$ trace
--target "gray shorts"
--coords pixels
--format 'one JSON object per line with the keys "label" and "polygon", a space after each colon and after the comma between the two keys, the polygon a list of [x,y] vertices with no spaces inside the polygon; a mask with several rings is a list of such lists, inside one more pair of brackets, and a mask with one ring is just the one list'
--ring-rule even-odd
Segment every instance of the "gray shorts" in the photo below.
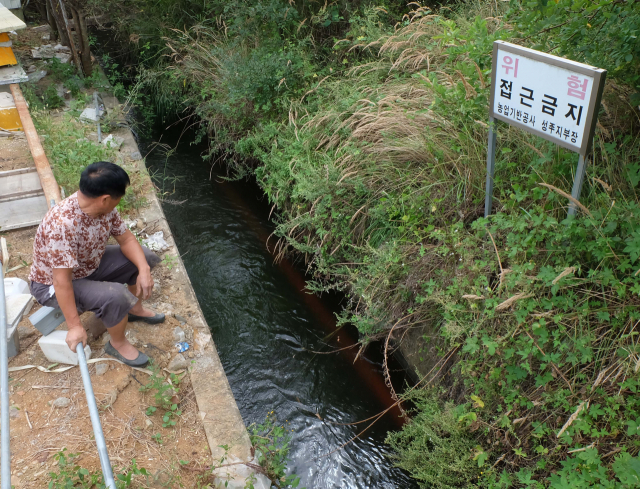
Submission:
{"label": "gray shorts", "polygon": [[[92,274],[85,278],[72,281],[77,310],[79,314],[88,311],[94,312],[97,317],[101,319],[107,328],[117,325],[128,313],[138,300],[127,288],[124,284],[135,285],[138,275],[138,269],[129,259],[124,256],[118,245],[108,245],[98,268]],[[57,308],[59,306],[52,286],[31,281],[30,286],[31,293],[40,305]],[[155,267],[161,260],[155,253],[143,246],[143,250],[148,263],[151,268]]]}

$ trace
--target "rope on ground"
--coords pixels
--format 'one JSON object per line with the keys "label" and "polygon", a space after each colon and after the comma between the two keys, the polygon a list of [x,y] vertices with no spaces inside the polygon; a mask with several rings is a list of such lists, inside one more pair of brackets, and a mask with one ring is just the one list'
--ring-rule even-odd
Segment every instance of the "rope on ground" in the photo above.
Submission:
{"label": "rope on ground", "polygon": [[[58,368],[53,370],[40,366],[32,365],[25,365],[23,366],[10,367],[7,371],[12,372],[33,369],[37,369],[43,372],[48,373],[61,373],[69,370],[73,368],[77,367],[77,365],[73,365],[65,367]],[[106,361],[113,361],[121,364],[126,365],[125,363],[121,361],[114,358],[99,358],[95,359],[91,359],[86,362],[89,364],[96,363]],[[130,367],[133,369],[151,375],[153,374],[152,370],[135,367]]]}

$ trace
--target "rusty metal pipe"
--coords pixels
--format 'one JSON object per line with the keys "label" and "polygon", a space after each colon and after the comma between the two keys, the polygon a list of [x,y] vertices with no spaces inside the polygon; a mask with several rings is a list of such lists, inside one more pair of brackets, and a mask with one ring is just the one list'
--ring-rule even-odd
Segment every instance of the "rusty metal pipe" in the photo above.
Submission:
{"label": "rusty metal pipe", "polygon": [[10,88],[24,131],[35,165],[48,204],[51,208],[51,200],[58,204],[62,199],[60,190],[49,163],[32,120],[25,100],[21,90],[18,84],[11,84]]}

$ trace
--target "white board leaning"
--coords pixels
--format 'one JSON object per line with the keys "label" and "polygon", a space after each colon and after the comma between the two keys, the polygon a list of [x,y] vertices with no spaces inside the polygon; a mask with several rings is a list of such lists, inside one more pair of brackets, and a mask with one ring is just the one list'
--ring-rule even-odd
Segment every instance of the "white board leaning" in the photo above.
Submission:
{"label": "white board leaning", "polygon": [[606,70],[593,67],[502,41],[494,41],[493,53],[492,85],[490,107],[490,116],[521,128],[583,155],[587,153],[592,139],[606,75]]}
{"label": "white board leaning", "polygon": [[[489,110],[489,139],[487,155],[487,175],[485,205],[485,218],[491,214],[495,164],[496,133],[494,123],[497,119],[520,128],[580,154],[573,185],[572,196],[575,200],[579,199],[586,168],[586,157],[591,147],[607,71],[594,67],[502,41],[495,41],[493,45],[492,76]],[[572,201],[569,207],[569,215],[576,214],[576,205]]]}

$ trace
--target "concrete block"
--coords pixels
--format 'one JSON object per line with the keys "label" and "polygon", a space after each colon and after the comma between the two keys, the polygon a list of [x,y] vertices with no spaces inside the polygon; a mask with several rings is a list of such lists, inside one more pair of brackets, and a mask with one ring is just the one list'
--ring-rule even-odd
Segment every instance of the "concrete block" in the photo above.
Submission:
{"label": "concrete block", "polygon": [[30,316],[30,320],[34,327],[40,331],[45,337],[55,330],[55,328],[65,321],[65,319],[61,309],[43,306],[39,311]]}
{"label": "concrete block", "polygon": [[[65,341],[67,333],[67,331],[55,331],[41,338],[38,342],[40,347],[48,360],[52,362],[63,363],[71,365],[77,365],[78,363],[77,354],[71,351]],[[87,360],[91,359],[91,349],[88,344],[84,349]]]}
{"label": "concrete block", "polygon": [[18,328],[17,323],[15,326],[7,330],[7,348],[8,358],[16,357],[20,351],[19,335],[17,330]]}

